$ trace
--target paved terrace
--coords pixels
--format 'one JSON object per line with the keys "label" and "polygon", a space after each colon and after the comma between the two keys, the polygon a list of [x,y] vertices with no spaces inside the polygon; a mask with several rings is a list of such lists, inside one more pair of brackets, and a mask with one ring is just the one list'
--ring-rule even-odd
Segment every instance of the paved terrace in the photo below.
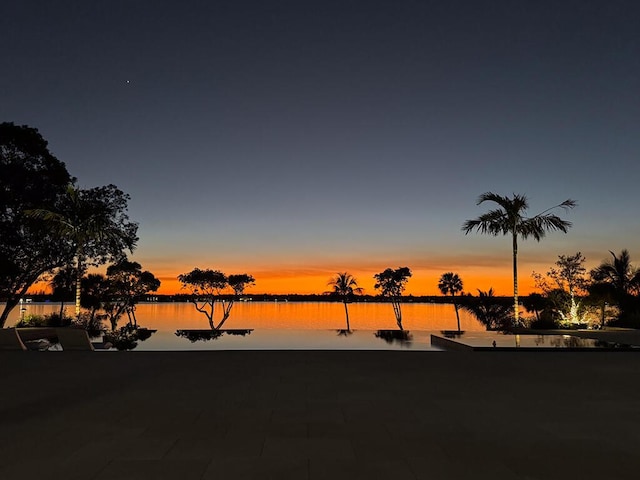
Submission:
{"label": "paved terrace", "polygon": [[133,352],[1,352],[0,479],[55,479],[332,479],[607,479],[640,479],[640,353],[631,352],[490,352],[484,353],[363,351]]}

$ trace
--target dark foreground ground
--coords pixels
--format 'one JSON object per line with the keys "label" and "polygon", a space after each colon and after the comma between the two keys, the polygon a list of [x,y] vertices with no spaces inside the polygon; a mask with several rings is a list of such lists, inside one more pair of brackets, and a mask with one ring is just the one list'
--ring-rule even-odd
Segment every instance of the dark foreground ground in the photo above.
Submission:
{"label": "dark foreground ground", "polygon": [[0,352],[0,479],[182,479],[493,479],[640,479],[640,353],[571,352],[489,352],[485,353],[362,351],[226,351],[214,352]]}

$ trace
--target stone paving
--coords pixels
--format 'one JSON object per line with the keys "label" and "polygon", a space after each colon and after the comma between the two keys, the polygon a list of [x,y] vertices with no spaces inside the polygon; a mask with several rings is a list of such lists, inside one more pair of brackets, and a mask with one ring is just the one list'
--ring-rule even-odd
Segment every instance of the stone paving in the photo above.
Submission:
{"label": "stone paving", "polygon": [[135,352],[1,352],[0,480],[57,479],[111,480],[116,479],[351,479],[631,479],[640,478],[640,354],[633,352],[507,352],[493,353],[361,351],[281,351]]}

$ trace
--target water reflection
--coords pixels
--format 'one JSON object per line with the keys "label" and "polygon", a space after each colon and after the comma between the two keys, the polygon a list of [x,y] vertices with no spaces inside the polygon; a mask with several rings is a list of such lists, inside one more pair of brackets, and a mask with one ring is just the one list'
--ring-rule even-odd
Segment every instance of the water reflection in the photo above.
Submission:
{"label": "water reflection", "polygon": [[176,330],[175,336],[188,339],[192,343],[201,341],[205,342],[217,339],[225,334],[235,336],[245,336],[250,335],[253,329],[212,329],[208,330]]}
{"label": "water reflection", "polygon": [[378,330],[374,335],[389,344],[397,343],[403,346],[410,346],[413,339],[413,335],[407,330]]}
{"label": "water reflection", "polygon": [[464,331],[452,330],[442,330],[441,333],[444,337],[449,338],[459,338],[463,336],[465,332]]}
{"label": "water reflection", "polygon": [[[553,337],[549,336],[549,342],[551,346],[559,348],[625,348],[629,348],[631,345],[623,345],[611,342],[601,340],[577,337],[577,336],[562,335]],[[544,344],[544,335],[541,343]]]}
{"label": "water reflection", "polygon": [[[237,325],[247,328],[258,329],[297,329],[330,330],[344,329],[346,325],[343,305],[339,302],[273,302],[250,301],[234,304],[233,325],[225,324],[231,327]],[[137,304],[136,314],[139,324],[154,329],[173,332],[177,329],[203,329],[202,319],[190,303],[142,303]],[[406,329],[414,331],[448,329],[455,320],[454,310],[449,304],[407,303],[403,305],[403,324]],[[373,331],[383,328],[395,328],[395,322],[389,323],[389,303],[365,302],[355,302],[349,305],[350,324],[357,330],[368,330]],[[461,329],[467,332],[486,331],[484,327],[470,314],[460,311]],[[29,314],[45,314],[56,311],[58,307],[50,303],[44,304],[29,304]],[[19,318],[19,312],[15,308],[6,326],[12,326]]]}
{"label": "water reflection", "polygon": [[337,329],[336,331],[338,335],[339,336],[344,336],[346,337],[353,334],[354,332],[353,330],[347,329]]}
{"label": "water reflection", "polygon": [[131,323],[120,328],[105,334],[103,338],[105,344],[111,343],[117,350],[133,350],[138,346],[138,342],[143,342],[150,338],[157,330],[136,326]]}

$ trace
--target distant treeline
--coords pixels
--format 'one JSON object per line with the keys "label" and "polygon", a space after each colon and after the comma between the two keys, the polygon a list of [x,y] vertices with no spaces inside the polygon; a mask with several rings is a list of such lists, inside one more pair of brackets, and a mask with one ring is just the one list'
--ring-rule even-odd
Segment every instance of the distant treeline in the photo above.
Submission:
{"label": "distant treeline", "polygon": [[[245,294],[237,301],[272,302],[342,302],[342,298],[335,294]],[[184,294],[165,295],[159,294],[150,294],[140,298],[140,302],[153,302],[164,303],[189,302],[192,295]],[[404,303],[420,303],[451,304],[451,296],[422,296],[406,295],[401,298]],[[67,301],[71,302],[74,298],[64,298],[43,292],[38,292],[27,296],[32,302]],[[359,295],[353,297],[352,303],[381,302],[390,302],[389,298],[378,295]],[[477,297],[468,294],[456,297],[456,301],[460,306]],[[498,301],[513,301],[510,296],[494,297]],[[219,295],[219,299],[230,300],[234,295]]]}

